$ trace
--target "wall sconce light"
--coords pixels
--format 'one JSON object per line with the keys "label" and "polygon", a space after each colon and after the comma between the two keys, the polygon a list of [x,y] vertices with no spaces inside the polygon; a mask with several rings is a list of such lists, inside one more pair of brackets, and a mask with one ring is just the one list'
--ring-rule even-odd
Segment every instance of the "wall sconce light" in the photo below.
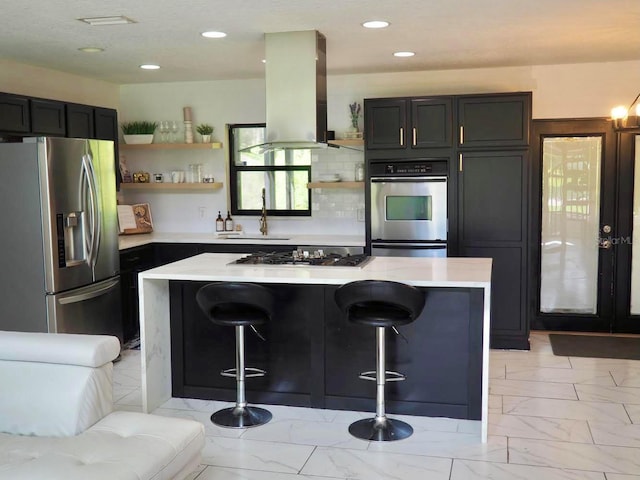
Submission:
{"label": "wall sconce light", "polygon": [[[621,106],[614,107],[611,111],[611,116],[614,129],[634,129],[640,127],[640,103],[637,102],[640,98],[640,93],[639,93],[628,108]],[[629,115],[635,105],[635,110],[632,115]]]}

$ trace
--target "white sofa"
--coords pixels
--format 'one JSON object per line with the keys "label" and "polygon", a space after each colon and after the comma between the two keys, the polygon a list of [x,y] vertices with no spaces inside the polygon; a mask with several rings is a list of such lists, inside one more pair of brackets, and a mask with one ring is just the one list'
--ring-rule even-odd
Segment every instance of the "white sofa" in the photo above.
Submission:
{"label": "white sofa", "polygon": [[120,347],[117,338],[108,336],[12,332],[0,331],[0,480],[148,480],[183,479],[199,465],[204,439],[204,427],[199,422],[133,412],[113,411],[112,390],[113,361],[119,353]]}

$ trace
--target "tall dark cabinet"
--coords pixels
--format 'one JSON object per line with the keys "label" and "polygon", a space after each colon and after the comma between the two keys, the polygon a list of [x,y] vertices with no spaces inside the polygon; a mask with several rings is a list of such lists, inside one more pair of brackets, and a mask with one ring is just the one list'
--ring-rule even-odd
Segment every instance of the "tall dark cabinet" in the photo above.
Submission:
{"label": "tall dark cabinet", "polygon": [[368,163],[423,158],[449,158],[448,207],[449,226],[448,237],[449,256],[488,257],[493,258],[491,329],[491,347],[527,349],[529,330],[527,314],[527,274],[529,171],[529,141],[531,122],[531,92],[399,98],[365,99],[365,157]]}

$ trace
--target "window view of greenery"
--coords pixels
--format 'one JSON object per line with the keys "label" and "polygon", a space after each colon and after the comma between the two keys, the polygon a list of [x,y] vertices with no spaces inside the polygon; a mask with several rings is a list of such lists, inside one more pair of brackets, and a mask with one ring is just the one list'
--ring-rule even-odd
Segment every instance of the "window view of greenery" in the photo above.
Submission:
{"label": "window view of greenery", "polygon": [[265,143],[265,125],[229,125],[230,155],[230,178],[232,213],[237,214],[246,214],[251,215],[260,214],[262,207],[262,189],[265,188],[266,207],[269,215],[311,215],[310,204],[310,191],[307,187],[310,177],[311,154],[309,150],[281,150],[264,152],[259,147],[248,149]]}

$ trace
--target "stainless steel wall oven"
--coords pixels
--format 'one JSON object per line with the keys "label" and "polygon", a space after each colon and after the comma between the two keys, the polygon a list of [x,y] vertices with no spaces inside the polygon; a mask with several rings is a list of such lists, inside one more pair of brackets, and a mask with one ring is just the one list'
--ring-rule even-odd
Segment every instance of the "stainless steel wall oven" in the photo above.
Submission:
{"label": "stainless steel wall oven", "polygon": [[371,254],[381,256],[438,257],[447,257],[447,236],[448,226],[447,203],[447,162],[443,160],[413,160],[389,163],[372,163],[370,167],[370,224]]}

